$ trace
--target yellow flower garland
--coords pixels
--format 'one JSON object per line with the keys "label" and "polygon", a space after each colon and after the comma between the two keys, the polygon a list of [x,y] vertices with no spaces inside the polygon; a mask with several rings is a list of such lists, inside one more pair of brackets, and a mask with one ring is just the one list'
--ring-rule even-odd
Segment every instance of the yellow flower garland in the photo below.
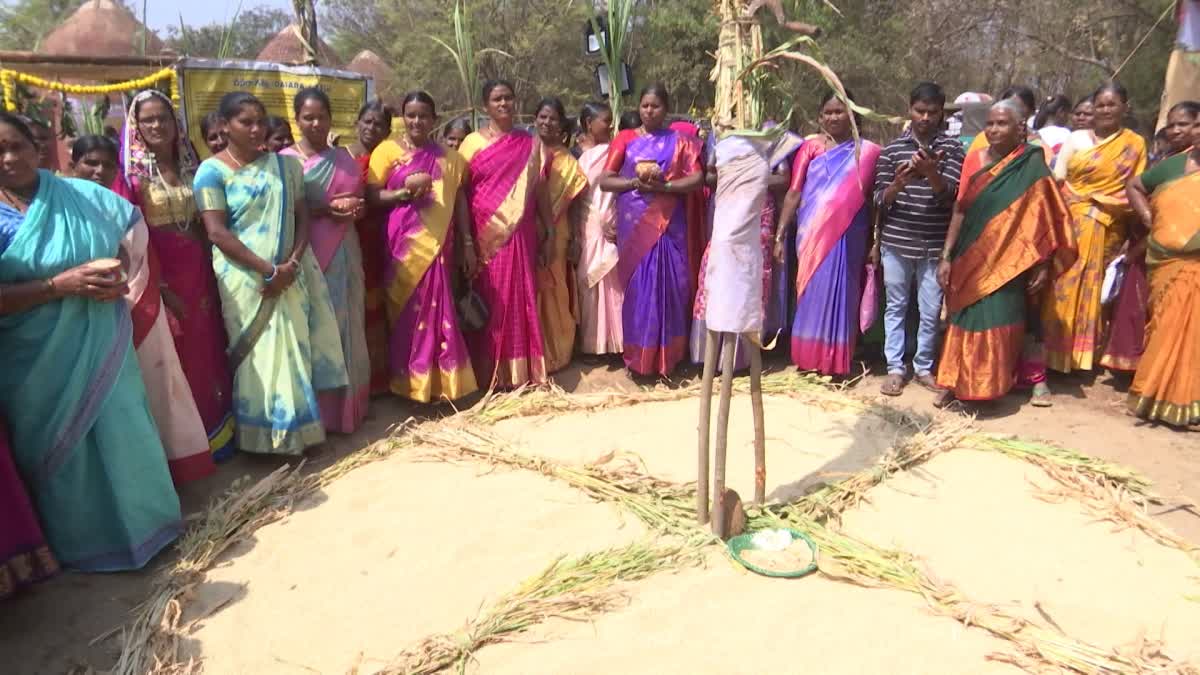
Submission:
{"label": "yellow flower garland", "polygon": [[171,101],[178,107],[179,103],[179,95],[177,73],[173,67],[168,67],[139,79],[104,85],[78,85],[48,80],[29,74],[6,69],[0,69],[0,84],[2,84],[6,107],[10,111],[16,111],[16,87],[18,83],[38,88],[62,92],[75,95],[104,95],[148,88],[163,80],[168,80]]}

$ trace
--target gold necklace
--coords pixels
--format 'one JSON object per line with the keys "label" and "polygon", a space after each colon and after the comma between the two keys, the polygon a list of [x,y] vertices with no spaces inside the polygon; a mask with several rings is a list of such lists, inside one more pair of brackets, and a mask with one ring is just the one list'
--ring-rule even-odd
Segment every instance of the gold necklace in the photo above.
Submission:
{"label": "gold necklace", "polygon": [[231,147],[226,147],[225,151],[228,157],[238,166],[235,167],[241,169],[244,165],[244,162],[239,161],[232,151]]}

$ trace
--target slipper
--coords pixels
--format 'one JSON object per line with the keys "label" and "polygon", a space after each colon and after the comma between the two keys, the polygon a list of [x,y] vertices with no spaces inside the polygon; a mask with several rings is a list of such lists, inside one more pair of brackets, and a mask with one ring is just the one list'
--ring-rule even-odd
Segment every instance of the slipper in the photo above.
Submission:
{"label": "slipper", "polygon": [[1052,395],[1049,388],[1043,381],[1034,385],[1030,401],[1030,404],[1035,407],[1053,407]]}
{"label": "slipper", "polygon": [[914,378],[917,383],[926,389],[935,393],[941,393],[947,390],[938,384],[935,378],[932,374],[926,374],[924,375],[919,375]]}
{"label": "slipper", "polygon": [[944,409],[957,402],[957,400],[951,390],[946,389],[942,389],[939,395],[933,403],[934,407],[938,409]]}
{"label": "slipper", "polygon": [[898,374],[888,374],[880,388],[880,392],[885,395],[894,397],[901,395],[905,384],[903,376]]}

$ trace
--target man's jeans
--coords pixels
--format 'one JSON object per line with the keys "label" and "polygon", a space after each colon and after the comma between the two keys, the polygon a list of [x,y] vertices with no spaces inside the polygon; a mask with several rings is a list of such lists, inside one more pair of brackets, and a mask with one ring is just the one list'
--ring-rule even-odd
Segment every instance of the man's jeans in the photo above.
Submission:
{"label": "man's jeans", "polygon": [[885,245],[880,248],[886,299],[884,318],[885,336],[885,355],[889,374],[906,374],[904,360],[906,345],[906,319],[912,299],[912,290],[915,282],[920,319],[916,342],[917,346],[913,361],[914,372],[918,376],[931,374],[938,344],[938,330],[943,294],[936,277],[938,259],[915,260],[901,257],[895,249]]}

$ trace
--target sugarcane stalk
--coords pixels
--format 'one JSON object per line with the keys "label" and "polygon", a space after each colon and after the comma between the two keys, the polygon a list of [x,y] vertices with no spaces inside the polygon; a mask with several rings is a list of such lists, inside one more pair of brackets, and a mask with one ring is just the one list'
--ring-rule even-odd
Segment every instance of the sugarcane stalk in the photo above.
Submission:
{"label": "sugarcane stalk", "polygon": [[711,403],[719,338],[719,334],[706,330],[706,345],[701,389],[700,418],[698,428],[698,450],[696,504],[697,522],[702,523],[708,522],[709,518],[708,502],[709,454]]}

